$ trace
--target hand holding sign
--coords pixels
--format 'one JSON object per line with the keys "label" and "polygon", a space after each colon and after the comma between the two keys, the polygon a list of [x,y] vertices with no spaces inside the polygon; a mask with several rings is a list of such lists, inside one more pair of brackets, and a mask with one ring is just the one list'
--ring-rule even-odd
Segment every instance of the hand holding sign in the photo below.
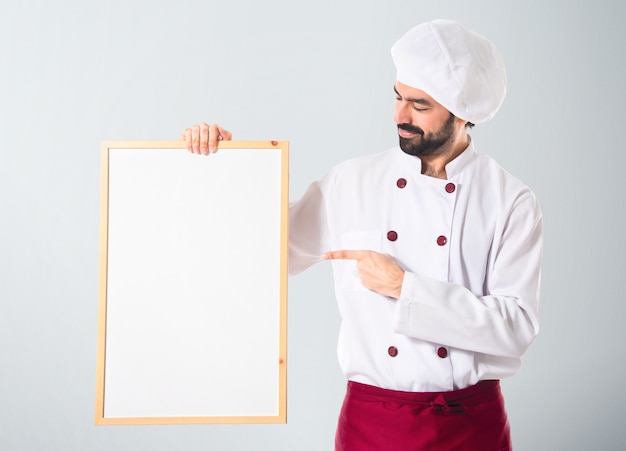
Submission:
{"label": "hand holding sign", "polygon": [[188,151],[192,153],[207,155],[216,152],[218,148],[218,142],[222,140],[232,140],[232,133],[217,124],[212,124],[210,125],[205,122],[201,123],[184,129],[181,135],[181,140],[185,140]]}
{"label": "hand holding sign", "polygon": [[376,293],[396,299],[400,297],[400,294],[404,276],[404,272],[393,257],[388,254],[382,254],[374,251],[366,250],[340,250],[325,253],[322,257],[326,260],[344,259],[355,260],[363,286]]}

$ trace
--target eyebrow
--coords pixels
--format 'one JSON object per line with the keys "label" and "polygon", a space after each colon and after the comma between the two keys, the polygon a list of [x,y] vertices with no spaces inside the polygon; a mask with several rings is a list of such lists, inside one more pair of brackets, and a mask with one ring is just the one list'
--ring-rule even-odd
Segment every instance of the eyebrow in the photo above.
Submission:
{"label": "eyebrow", "polygon": [[[433,105],[431,102],[424,98],[418,98],[406,97],[404,99],[410,102],[416,103],[421,105],[426,106],[432,107]],[[396,87],[394,86],[393,88],[395,93],[400,97],[403,98],[403,97],[398,91]]]}

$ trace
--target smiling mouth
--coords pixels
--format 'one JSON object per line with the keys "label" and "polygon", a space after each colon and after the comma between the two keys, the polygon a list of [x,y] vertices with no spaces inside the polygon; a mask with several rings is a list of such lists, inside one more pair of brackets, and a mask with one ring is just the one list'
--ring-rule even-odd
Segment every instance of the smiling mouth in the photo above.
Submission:
{"label": "smiling mouth", "polygon": [[398,133],[400,137],[405,138],[412,138],[418,135],[423,135],[423,131],[418,127],[413,126],[409,124],[399,124],[397,125],[398,129]]}
{"label": "smiling mouth", "polygon": [[398,131],[399,136],[403,138],[412,138],[420,134],[415,132],[411,132],[399,128]]}

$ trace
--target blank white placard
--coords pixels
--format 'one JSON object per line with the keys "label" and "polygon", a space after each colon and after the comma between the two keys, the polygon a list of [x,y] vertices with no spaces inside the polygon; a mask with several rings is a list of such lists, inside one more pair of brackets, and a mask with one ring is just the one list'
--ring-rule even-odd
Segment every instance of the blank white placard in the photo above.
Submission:
{"label": "blank white placard", "polygon": [[107,222],[102,226],[101,261],[100,326],[98,398],[96,404],[96,424],[232,422],[285,422],[285,397],[287,144],[283,142],[221,142],[218,153],[207,156],[194,155],[183,150],[180,142],[103,143],[103,213]]}

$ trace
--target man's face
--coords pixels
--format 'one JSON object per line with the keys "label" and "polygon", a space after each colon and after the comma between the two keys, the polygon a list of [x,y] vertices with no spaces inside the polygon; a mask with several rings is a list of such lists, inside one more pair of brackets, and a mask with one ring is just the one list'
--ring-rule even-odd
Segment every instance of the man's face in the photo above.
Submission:
{"label": "man's face", "polygon": [[396,81],[394,88],[396,98],[394,120],[398,128],[400,147],[405,153],[419,157],[436,155],[443,145],[450,141],[458,126],[458,122],[454,115],[424,92]]}

